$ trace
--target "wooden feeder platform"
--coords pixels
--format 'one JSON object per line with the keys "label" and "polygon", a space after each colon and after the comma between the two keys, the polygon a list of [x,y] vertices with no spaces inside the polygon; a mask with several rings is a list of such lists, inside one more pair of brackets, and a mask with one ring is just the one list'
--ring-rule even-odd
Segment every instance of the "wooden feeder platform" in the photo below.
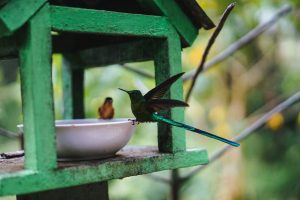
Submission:
{"label": "wooden feeder platform", "polygon": [[136,147],[138,146],[131,147],[129,146],[117,153],[116,157],[99,160],[83,161],[72,161],[58,162],[57,170],[53,171],[39,173],[39,172],[24,169],[24,157],[8,159],[0,159],[0,174],[1,178],[0,187],[0,196],[30,193],[41,191],[74,186],[83,184],[106,181],[113,179],[117,179],[165,170],[174,169],[206,164],[208,163],[207,151],[203,150],[187,150],[189,151],[174,154],[170,153],[160,153],[156,147]]}

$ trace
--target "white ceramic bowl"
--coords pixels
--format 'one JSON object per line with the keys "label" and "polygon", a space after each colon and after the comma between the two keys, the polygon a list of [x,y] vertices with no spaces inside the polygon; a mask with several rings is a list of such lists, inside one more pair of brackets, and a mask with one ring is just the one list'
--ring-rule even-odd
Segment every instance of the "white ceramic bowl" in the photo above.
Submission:
{"label": "white ceramic bowl", "polygon": [[[110,157],[115,155],[115,153],[125,146],[128,142],[135,128],[131,121],[127,119],[114,119],[110,120],[92,119],[57,120],[55,123],[56,125],[56,137],[57,155],[60,160],[85,160]],[[18,125],[18,127],[22,130],[22,125]]]}

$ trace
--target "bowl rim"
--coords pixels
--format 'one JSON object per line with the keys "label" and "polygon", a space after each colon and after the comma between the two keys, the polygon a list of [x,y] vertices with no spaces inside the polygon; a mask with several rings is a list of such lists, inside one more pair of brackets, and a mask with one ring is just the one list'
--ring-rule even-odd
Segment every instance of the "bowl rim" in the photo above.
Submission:
{"label": "bowl rim", "polygon": [[[96,126],[100,126],[116,124],[121,124],[132,123],[131,120],[136,120],[132,118],[123,118],[105,119],[88,118],[86,119],[71,119],[59,120],[55,120],[55,127],[83,127]],[[23,128],[24,125],[22,124],[18,124],[17,127],[19,128]]]}

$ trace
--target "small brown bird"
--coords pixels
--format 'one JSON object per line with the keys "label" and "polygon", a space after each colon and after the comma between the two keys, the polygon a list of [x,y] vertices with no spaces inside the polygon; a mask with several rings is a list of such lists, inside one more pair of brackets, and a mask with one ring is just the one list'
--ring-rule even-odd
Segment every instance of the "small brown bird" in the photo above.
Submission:
{"label": "small brown bird", "polygon": [[114,115],[114,109],[112,103],[113,105],[113,99],[111,97],[107,97],[104,102],[98,109],[98,114],[100,119],[112,119]]}

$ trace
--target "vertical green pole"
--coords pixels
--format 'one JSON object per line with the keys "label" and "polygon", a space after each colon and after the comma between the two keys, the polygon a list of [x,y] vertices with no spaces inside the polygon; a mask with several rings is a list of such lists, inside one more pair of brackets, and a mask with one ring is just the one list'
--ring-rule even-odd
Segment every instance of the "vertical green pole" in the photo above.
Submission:
{"label": "vertical green pole", "polygon": [[[64,54],[63,57],[63,78],[62,76],[63,82],[64,114],[64,119],[75,119],[84,118],[84,68],[77,68],[80,61],[75,54]],[[83,185],[72,188],[68,188],[46,192],[47,193],[39,193],[37,196],[41,197],[42,194],[44,198],[40,198],[41,200],[54,199],[66,199],[89,200],[109,200],[108,191],[108,181],[105,182],[95,183],[87,185]],[[19,200],[25,200],[24,198]]]}
{"label": "vertical green pole", "polygon": [[23,111],[24,125],[25,151],[25,168],[36,170],[48,170],[56,167],[56,150],[55,139],[54,116],[53,94],[52,81],[51,58],[51,43],[50,20],[49,5],[45,4],[29,21],[19,35],[20,43],[20,68]]}
{"label": "vertical green pole", "polygon": [[[155,65],[155,69],[156,85],[162,82],[171,76],[181,72],[182,69],[181,64],[181,49],[180,40],[177,34],[175,33],[166,40],[160,41],[157,47],[157,52],[154,59]],[[158,145],[160,152],[176,152],[185,150],[185,134],[184,130],[177,127],[173,127],[162,123],[158,123]],[[183,95],[182,80],[177,80],[172,86],[169,93],[166,94],[166,98],[176,99],[181,100],[183,99]],[[184,121],[184,113],[182,108],[175,108],[163,114],[167,117],[177,121]]]}
{"label": "vertical green pole", "polygon": [[73,119],[84,118],[84,69],[75,68],[76,64],[75,57],[72,55],[64,55],[63,58],[63,67],[62,65],[63,71],[62,70],[63,80],[63,89],[64,111],[64,118],[67,119]]}

